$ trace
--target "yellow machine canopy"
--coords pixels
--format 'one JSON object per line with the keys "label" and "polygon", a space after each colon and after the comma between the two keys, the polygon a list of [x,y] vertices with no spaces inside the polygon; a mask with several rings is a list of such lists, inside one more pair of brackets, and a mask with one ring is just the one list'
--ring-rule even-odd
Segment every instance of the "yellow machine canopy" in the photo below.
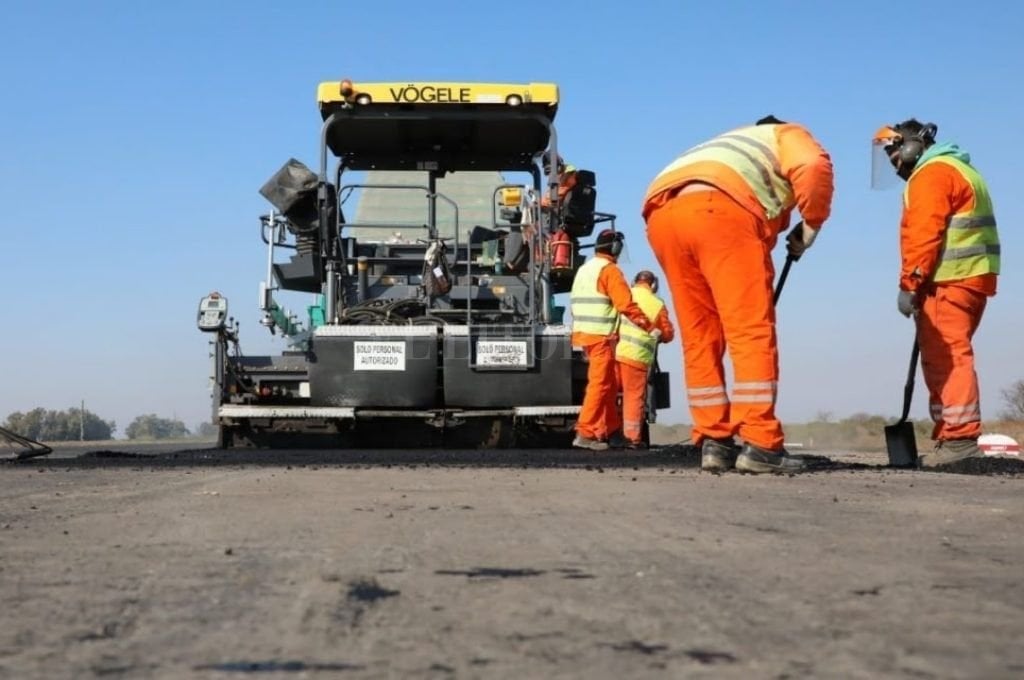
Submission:
{"label": "yellow machine canopy", "polygon": [[548,146],[558,103],[557,85],[544,83],[516,84],[442,82],[361,83],[344,80],[320,83],[316,97],[322,118],[326,121],[325,140],[330,151],[341,160],[346,168],[368,170],[526,170]]}

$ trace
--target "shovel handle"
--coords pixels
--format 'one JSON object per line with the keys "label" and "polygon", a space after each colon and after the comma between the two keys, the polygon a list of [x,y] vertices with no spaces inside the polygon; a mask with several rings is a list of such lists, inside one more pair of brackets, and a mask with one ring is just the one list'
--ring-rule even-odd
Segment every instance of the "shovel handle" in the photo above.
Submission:
{"label": "shovel handle", "polygon": [[919,354],[919,346],[916,334],[915,336],[907,378],[904,390],[904,398],[903,409],[900,421],[902,423],[907,421],[909,414],[912,398],[916,375],[916,371]]}
{"label": "shovel handle", "polygon": [[[647,375],[644,396],[645,408],[647,412],[647,418],[652,413],[656,413],[653,391],[654,387],[651,383],[652,376],[656,373],[661,371],[658,365],[658,349],[656,345],[654,352],[654,357],[647,369]],[[653,420],[648,420],[648,422],[653,422]]]}
{"label": "shovel handle", "polygon": [[797,259],[791,255],[787,255],[785,262],[777,283],[773,298],[773,305],[777,305],[779,299],[788,274],[792,264]]}

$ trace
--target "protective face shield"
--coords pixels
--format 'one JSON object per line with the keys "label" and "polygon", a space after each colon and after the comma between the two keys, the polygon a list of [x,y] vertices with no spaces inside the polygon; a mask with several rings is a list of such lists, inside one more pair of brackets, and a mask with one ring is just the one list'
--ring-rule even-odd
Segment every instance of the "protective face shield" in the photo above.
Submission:
{"label": "protective face shield", "polygon": [[882,126],[875,134],[872,140],[871,188],[877,190],[890,189],[899,185],[898,162],[898,151],[903,142],[903,136],[891,126]]}
{"label": "protective face shield", "polygon": [[623,232],[614,231],[609,229],[601,232],[598,236],[595,246],[595,251],[606,253],[618,259],[623,252],[625,245]]}
{"label": "protective face shield", "polygon": [[622,255],[625,247],[624,236],[621,232],[615,232],[614,238],[607,251],[613,256],[617,258]]}
{"label": "protective face shield", "polygon": [[[905,181],[909,179],[916,165],[928,147],[934,143],[937,126],[930,123],[922,125],[916,121],[909,121],[895,126],[884,126],[875,133],[872,142],[872,188],[887,188],[896,184],[893,174]],[[909,133],[906,127],[910,122],[914,125]]]}

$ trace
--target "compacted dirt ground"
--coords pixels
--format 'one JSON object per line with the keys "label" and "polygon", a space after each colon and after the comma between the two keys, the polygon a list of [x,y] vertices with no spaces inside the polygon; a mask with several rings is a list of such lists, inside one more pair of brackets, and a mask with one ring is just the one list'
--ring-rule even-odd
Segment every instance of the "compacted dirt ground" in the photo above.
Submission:
{"label": "compacted dirt ground", "polygon": [[0,463],[0,678],[375,677],[450,678],[1015,678],[1024,676],[1024,462],[986,459],[970,469],[940,472],[886,470],[881,455],[819,459],[816,472],[784,477],[701,474],[693,449],[675,446],[635,456],[564,451],[430,452],[59,450],[47,458]]}

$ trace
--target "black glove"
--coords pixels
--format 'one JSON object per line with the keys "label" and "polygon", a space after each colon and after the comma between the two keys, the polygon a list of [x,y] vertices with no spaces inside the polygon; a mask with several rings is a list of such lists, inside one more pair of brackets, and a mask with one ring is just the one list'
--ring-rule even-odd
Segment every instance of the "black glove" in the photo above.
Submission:
{"label": "black glove", "polygon": [[801,221],[793,227],[786,239],[787,243],[787,250],[790,256],[795,260],[799,260],[805,251],[810,248],[817,236],[819,230],[810,227]]}
{"label": "black glove", "polygon": [[908,318],[912,315],[916,315],[919,311],[917,305],[916,294],[909,291],[905,291],[901,289],[898,294],[897,303],[897,307],[899,312]]}

